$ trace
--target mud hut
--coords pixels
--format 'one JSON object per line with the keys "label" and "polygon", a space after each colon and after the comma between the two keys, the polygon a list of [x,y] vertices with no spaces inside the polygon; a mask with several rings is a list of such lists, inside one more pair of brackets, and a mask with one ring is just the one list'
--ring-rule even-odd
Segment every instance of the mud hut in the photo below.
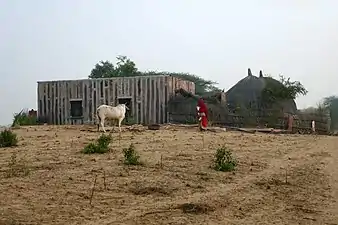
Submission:
{"label": "mud hut", "polygon": [[[230,111],[236,112],[239,111],[249,111],[253,114],[262,113],[263,108],[265,104],[266,105],[262,97],[262,92],[268,83],[276,87],[284,85],[280,82],[270,77],[264,77],[262,71],[260,71],[259,77],[253,75],[249,67],[248,71],[248,75],[228,90],[226,94],[227,102]],[[294,100],[286,100],[286,101],[275,103],[273,109],[268,109],[270,110],[277,111],[282,113],[295,114],[297,110],[296,104]]]}
{"label": "mud hut", "polygon": [[197,101],[199,98],[203,98],[208,107],[209,111],[209,119],[215,121],[223,121],[227,120],[224,118],[227,114],[228,110],[226,106],[226,93],[222,91],[223,92],[208,92],[201,95],[196,95],[189,92],[183,89],[179,89],[175,91],[175,94],[170,99],[168,103],[169,115],[169,119],[171,123],[197,123],[196,110]]}

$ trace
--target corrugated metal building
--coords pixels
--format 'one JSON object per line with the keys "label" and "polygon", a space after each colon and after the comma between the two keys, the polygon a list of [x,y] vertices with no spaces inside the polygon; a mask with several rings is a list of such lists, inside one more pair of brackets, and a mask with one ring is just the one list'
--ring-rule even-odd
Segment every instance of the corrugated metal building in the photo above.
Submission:
{"label": "corrugated metal building", "polygon": [[125,102],[130,109],[127,116],[127,120],[142,124],[159,123],[167,123],[169,119],[167,103],[176,90],[180,88],[190,92],[195,93],[195,83],[170,76],[139,76],[135,77],[123,77],[95,79],[71,80],[49,81],[39,81],[37,93],[38,103],[38,117],[46,119],[50,124],[64,124],[95,123],[95,112],[97,107],[102,104],[115,105]]}

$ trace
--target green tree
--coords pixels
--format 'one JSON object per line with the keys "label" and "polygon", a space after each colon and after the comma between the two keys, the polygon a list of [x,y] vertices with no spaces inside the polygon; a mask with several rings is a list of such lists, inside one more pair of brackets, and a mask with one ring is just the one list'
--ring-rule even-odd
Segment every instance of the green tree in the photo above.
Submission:
{"label": "green tree", "polygon": [[263,99],[264,100],[269,103],[273,103],[286,100],[294,100],[300,95],[306,95],[308,92],[302,84],[298,81],[291,81],[290,78],[286,78],[280,74],[280,78],[279,82],[270,77],[265,77],[266,82],[266,86],[265,87],[262,91],[262,95]]}
{"label": "green tree", "polygon": [[116,59],[117,59],[116,66],[114,66],[112,62],[106,61],[101,61],[95,65],[95,66],[92,70],[89,76],[89,78],[105,78],[114,77],[131,76],[135,76],[140,75],[140,73],[136,67],[135,63],[131,60],[125,56],[117,56]]}
{"label": "green tree", "polygon": [[156,71],[140,72],[137,68],[135,62],[125,56],[117,56],[117,61],[115,67],[112,62],[106,61],[101,61],[95,65],[90,74],[88,78],[97,78],[120,77],[141,76],[164,75],[168,75],[180,78],[186,80],[194,82],[195,86],[196,94],[201,95],[206,92],[215,91],[221,91],[214,85],[218,84],[215,82],[210,80],[206,80],[198,76],[187,73],[182,73],[162,71]]}
{"label": "green tree", "polygon": [[142,74],[138,71],[138,70],[135,63],[131,60],[125,56],[117,56],[117,66],[115,70],[114,76],[119,77],[137,76]]}
{"label": "green tree", "polygon": [[104,78],[113,77],[115,72],[115,68],[113,64],[111,62],[107,61],[100,61],[100,62],[95,65],[95,66],[91,71],[89,78]]}

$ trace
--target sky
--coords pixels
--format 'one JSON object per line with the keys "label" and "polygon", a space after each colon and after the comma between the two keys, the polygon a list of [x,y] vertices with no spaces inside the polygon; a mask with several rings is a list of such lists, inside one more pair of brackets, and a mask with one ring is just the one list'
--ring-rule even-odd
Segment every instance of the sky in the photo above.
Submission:
{"label": "sky", "polygon": [[227,90],[247,75],[247,69],[251,68],[254,75],[258,75],[259,71],[276,77],[280,74],[302,83],[309,92],[306,96],[300,97],[296,100],[298,108],[314,106],[324,97],[338,94],[338,77],[336,73],[338,69],[338,1],[334,0],[239,0],[235,1],[225,0],[95,0],[59,0],[55,1],[37,0],[0,0],[0,75],[0,124],[11,124],[14,112],[18,112],[23,108],[37,108],[37,81],[42,80],[77,79],[86,78],[96,63],[101,60],[108,60],[114,62],[117,55],[125,55],[134,61],[140,70],[157,70],[177,72],[187,72],[218,82],[220,88]]}

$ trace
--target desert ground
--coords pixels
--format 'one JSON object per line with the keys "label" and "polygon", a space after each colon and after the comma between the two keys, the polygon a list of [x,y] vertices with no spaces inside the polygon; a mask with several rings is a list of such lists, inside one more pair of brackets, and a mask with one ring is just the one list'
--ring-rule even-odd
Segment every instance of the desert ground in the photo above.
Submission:
{"label": "desert ground", "polygon": [[[112,133],[114,140],[111,144],[109,153],[88,155],[81,153],[84,146],[98,138],[99,134],[94,126],[34,126],[15,129],[19,139],[18,147],[0,149],[0,224],[100,224],[153,225],[168,224],[246,224],[322,224],[331,225],[338,224],[338,137],[328,136],[268,134],[252,134],[236,132],[205,132],[203,145],[203,134],[194,127],[186,127],[170,126],[157,131],[123,129],[120,142],[117,133]],[[234,172],[216,172],[211,166],[216,149],[223,145],[232,150],[239,163]],[[124,165],[122,149],[128,147],[130,143],[134,144],[144,165],[134,166]],[[92,199],[91,194],[96,176],[96,182]]]}

